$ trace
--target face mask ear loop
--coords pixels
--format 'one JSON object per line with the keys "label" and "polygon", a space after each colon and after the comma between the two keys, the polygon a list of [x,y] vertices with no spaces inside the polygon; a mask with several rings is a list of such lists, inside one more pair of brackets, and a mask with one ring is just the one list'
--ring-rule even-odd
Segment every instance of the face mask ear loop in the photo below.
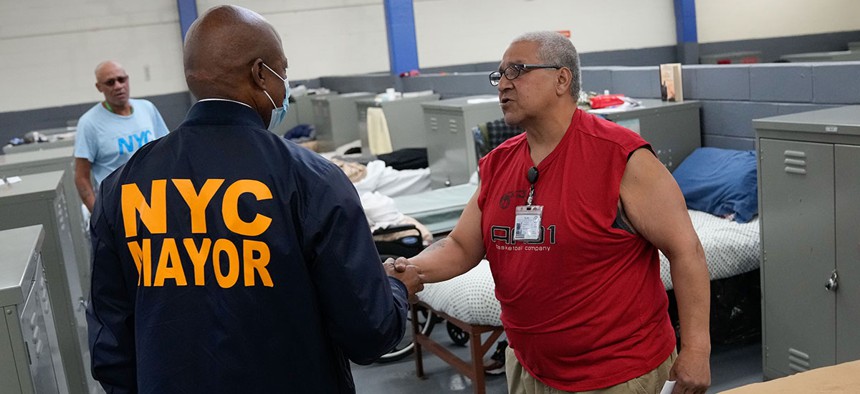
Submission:
{"label": "face mask ear loop", "polygon": [[[271,72],[277,77],[283,81],[285,81],[285,80],[272,70],[269,66],[264,63],[262,63],[263,66]],[[265,89],[264,92],[269,100],[273,104],[273,108],[277,109],[280,106],[275,105],[275,103],[271,97]]]}
{"label": "face mask ear loop", "polygon": [[277,109],[278,107],[274,102],[269,94],[264,89],[264,94],[265,94],[272,104],[274,109]]}

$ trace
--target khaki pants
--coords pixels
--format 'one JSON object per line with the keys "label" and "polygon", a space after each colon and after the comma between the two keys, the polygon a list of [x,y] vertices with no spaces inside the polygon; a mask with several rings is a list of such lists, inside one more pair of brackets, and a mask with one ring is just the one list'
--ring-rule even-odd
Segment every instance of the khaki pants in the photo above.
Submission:
{"label": "khaki pants", "polygon": [[[581,392],[577,394],[659,394],[664,384],[668,380],[670,371],[678,353],[673,351],[672,355],[654,370],[639,377],[620,384],[599,390]],[[518,361],[512,348],[508,347],[506,351],[506,372],[509,394],[573,394],[547,386],[529,374]]]}

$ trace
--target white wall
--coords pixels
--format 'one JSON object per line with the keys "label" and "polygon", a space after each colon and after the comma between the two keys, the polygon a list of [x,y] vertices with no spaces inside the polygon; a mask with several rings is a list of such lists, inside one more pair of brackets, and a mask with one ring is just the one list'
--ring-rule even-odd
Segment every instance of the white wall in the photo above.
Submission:
{"label": "white wall", "polygon": [[0,4],[0,103],[0,112],[21,110],[97,101],[103,97],[95,87],[94,68],[101,60],[114,59],[124,65],[131,78],[131,92],[133,97],[187,91],[182,69],[181,38],[176,0],[154,0],[138,1],[116,0],[31,0],[25,1],[3,0]]}
{"label": "white wall", "polygon": [[511,39],[524,32],[539,30],[570,30],[571,40],[581,53],[589,52],[676,45],[673,0],[633,0],[503,0],[489,1],[467,0],[414,0],[416,29],[420,66],[426,67],[494,61],[499,60]]}
{"label": "white wall", "polygon": [[[124,65],[132,79],[132,95],[138,97],[187,91],[182,70],[181,37],[176,0],[0,0],[0,113],[90,102],[103,98],[94,87],[94,66],[104,59],[116,59]],[[673,0],[664,0],[413,0],[420,67],[498,61],[511,38],[523,32],[535,30],[569,30],[580,53],[675,45]],[[240,0],[233,2],[259,12],[271,22],[281,34],[290,64],[288,75],[294,80],[334,75],[348,75],[389,70],[389,64],[383,0],[316,0],[312,1]],[[699,36],[702,43],[832,32],[860,30],[860,0],[696,0]],[[223,1],[197,0],[199,13]]]}
{"label": "white wall", "polygon": [[262,0],[241,0],[229,2],[208,0],[197,0],[199,14],[218,4],[234,4],[256,11],[265,17],[281,35],[285,53],[289,61],[288,78],[292,80],[310,79],[325,76],[361,74],[389,70],[389,65],[385,18],[382,0],[324,0],[302,1]]}
{"label": "white wall", "polygon": [[756,39],[860,30],[860,1],[855,0],[696,0],[698,39],[700,43],[708,43],[739,40]]}

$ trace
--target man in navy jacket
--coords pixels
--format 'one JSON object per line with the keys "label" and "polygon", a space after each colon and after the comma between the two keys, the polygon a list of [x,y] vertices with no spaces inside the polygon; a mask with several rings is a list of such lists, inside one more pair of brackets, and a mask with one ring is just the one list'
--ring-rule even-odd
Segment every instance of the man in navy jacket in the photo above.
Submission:
{"label": "man in navy jacket", "polygon": [[316,155],[265,130],[283,117],[288,94],[287,63],[278,34],[260,15],[239,7],[221,5],[202,15],[188,31],[184,51],[185,74],[190,91],[201,100],[192,107],[183,123],[167,137],[149,143],[102,183],[91,224],[94,254],[91,299],[88,316],[93,375],[109,393],[144,392],[158,393],[275,392],[342,393],[355,391],[348,360],[368,364],[392,348],[402,337],[407,324],[407,302],[422,286],[417,270],[395,271],[392,264],[381,264],[356,192],[340,169]]}

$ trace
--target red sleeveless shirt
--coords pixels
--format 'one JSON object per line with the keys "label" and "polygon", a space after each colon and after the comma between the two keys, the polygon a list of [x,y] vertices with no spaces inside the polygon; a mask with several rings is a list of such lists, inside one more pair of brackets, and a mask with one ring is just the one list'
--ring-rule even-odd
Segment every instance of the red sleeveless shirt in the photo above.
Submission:
{"label": "red sleeveless shirt", "polygon": [[480,161],[481,186],[478,203],[481,210],[483,238],[496,286],[496,295],[502,306],[502,320],[510,343],[522,365],[536,378],[549,386],[566,391],[583,391],[604,388],[638,377],[652,370],[668,358],[675,346],[675,337],[667,311],[669,302],[661,280],[658,250],[642,237],[612,226],[616,218],[621,179],[631,152],[649,145],[637,133],[577,109],[566,133],[558,145],[539,165],[533,205],[543,205],[542,238],[535,242],[514,241],[513,232],[516,206],[525,205],[529,187],[526,173],[533,166],[525,133],[504,142]]}

